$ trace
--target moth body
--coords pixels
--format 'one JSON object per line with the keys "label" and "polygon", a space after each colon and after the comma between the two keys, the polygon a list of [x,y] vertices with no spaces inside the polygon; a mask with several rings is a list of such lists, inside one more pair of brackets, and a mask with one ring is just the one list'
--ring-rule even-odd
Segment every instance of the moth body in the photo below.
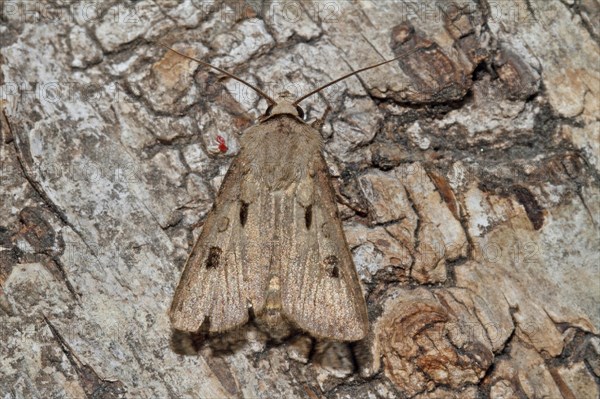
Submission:
{"label": "moth body", "polygon": [[286,337],[294,330],[304,331],[316,338],[341,341],[361,340],[368,331],[367,310],[357,274],[344,236],[326,163],[322,155],[322,135],[302,120],[303,111],[286,97],[274,103],[259,122],[242,134],[240,151],[227,172],[212,209],[207,216],[202,232],[191,253],[176,291],[170,311],[171,324],[176,330],[193,333],[201,330],[216,333],[226,332],[246,324],[252,318],[257,326],[278,338]]}

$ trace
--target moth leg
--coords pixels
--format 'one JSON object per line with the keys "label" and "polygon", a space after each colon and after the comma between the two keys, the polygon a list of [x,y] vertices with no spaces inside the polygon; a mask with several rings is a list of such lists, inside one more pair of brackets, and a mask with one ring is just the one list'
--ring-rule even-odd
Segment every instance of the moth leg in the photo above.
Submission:
{"label": "moth leg", "polygon": [[300,363],[306,364],[310,361],[318,365],[326,370],[337,378],[343,378],[350,375],[358,369],[360,365],[358,361],[357,354],[353,343],[333,341],[329,340],[318,340],[307,334],[300,334],[290,339],[287,343],[287,353],[289,358]]}
{"label": "moth leg", "polygon": [[206,354],[232,353],[242,347],[247,341],[247,326],[245,326],[231,330],[225,333],[209,333],[210,321],[207,316],[200,329],[196,332],[187,332],[175,329],[171,329],[170,345],[173,352],[183,355],[197,355],[201,352],[207,352]]}
{"label": "moth leg", "polygon": [[290,339],[287,345],[287,353],[289,358],[295,361],[305,364],[309,362],[315,343],[313,338],[306,334],[300,334]]}
{"label": "moth leg", "polygon": [[197,355],[206,343],[207,335],[200,333],[191,333],[175,329],[171,330],[170,344],[171,350],[177,354],[184,355]]}
{"label": "moth leg", "polygon": [[356,369],[354,357],[349,343],[332,341],[318,341],[315,345],[311,360],[338,378],[343,378],[352,374]]}

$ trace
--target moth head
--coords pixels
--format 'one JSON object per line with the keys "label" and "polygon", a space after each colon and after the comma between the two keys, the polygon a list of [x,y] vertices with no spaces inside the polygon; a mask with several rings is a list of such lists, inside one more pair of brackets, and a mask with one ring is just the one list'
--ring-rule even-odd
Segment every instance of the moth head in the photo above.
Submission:
{"label": "moth head", "polygon": [[276,99],[275,103],[269,105],[263,116],[262,115],[261,121],[272,117],[277,115],[281,115],[285,114],[304,120],[304,111],[300,106],[296,105],[294,101],[294,97],[287,91],[280,94]]}

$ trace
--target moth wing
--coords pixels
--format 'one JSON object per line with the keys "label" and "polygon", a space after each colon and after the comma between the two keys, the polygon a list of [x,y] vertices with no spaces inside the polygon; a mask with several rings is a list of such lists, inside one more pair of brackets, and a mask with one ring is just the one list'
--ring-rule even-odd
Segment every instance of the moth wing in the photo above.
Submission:
{"label": "moth wing", "polygon": [[[353,341],[363,339],[368,330],[368,319],[366,305],[352,257],[346,242],[336,204],[334,192],[330,182],[327,166],[319,150],[312,159],[309,173],[298,183],[294,197],[289,200],[290,208],[285,214],[283,228],[287,230],[289,235],[282,248],[281,289],[282,308],[285,316],[313,336],[342,341]],[[289,261],[286,267],[285,261],[286,257]]]}
{"label": "moth wing", "polygon": [[208,214],[201,233],[188,259],[183,273],[175,293],[169,313],[172,327],[178,330],[189,332],[197,332],[206,320],[209,332],[223,332],[244,324],[249,320],[249,307],[258,313],[264,306],[270,259],[270,236],[259,231],[272,231],[273,219],[268,215],[262,215],[267,208],[258,203],[266,197],[262,195],[251,196],[255,202],[244,202],[244,187],[261,188],[249,165],[242,151],[232,163],[224,179],[212,209]]}

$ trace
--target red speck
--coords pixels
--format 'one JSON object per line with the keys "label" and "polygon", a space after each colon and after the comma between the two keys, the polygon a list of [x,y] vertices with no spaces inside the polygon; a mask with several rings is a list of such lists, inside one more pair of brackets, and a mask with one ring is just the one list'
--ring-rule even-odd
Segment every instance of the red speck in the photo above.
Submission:
{"label": "red speck", "polygon": [[225,140],[222,136],[218,135],[217,134],[216,139],[218,143],[218,148],[220,152],[224,153],[228,151],[228,147],[225,142]]}

